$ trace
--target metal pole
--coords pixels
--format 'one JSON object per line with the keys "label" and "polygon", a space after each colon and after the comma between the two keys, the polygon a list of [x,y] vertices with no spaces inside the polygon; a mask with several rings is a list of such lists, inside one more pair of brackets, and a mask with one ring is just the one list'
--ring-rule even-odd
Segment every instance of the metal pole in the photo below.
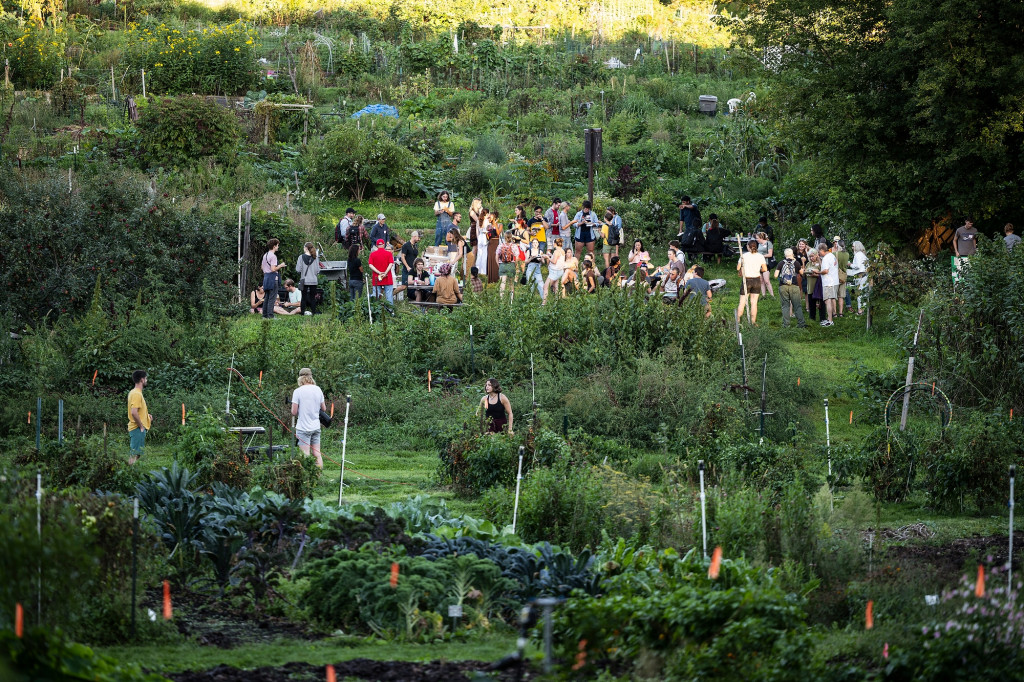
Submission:
{"label": "metal pole", "polygon": [[230,394],[231,384],[233,372],[232,372],[234,360],[234,354],[233,352],[229,372],[229,382],[227,391],[226,408],[226,414],[230,414]]}
{"label": "metal pole", "polygon": [[522,466],[525,448],[524,446],[519,446],[519,456],[518,469],[516,483],[516,489],[514,507],[514,513],[512,527],[512,533],[515,534],[517,520],[518,506],[520,493],[520,489],[522,477]]}
{"label": "metal pole", "polygon": [[145,70],[143,69],[141,70],[142,84],[142,95],[145,100],[146,97],[146,89]]}
{"label": "metal pole", "polygon": [[61,445],[63,444],[63,427],[64,407],[64,403],[62,399],[58,399],[58,444]]}
{"label": "metal pole", "polygon": [[549,597],[537,599],[535,603],[543,608],[544,632],[544,668],[545,674],[551,674],[553,667],[552,648],[552,612],[553,606],[557,603],[556,599]]}
{"label": "metal pole", "polygon": [[832,476],[831,457],[830,434],[829,407],[828,399],[826,397],[824,400],[826,432],[826,439],[828,463],[828,474],[830,478]]}
{"label": "metal pole", "polygon": [[343,484],[346,460],[347,440],[347,430],[349,418],[349,413],[351,402],[351,395],[346,395],[346,407],[343,432],[342,454],[340,479],[339,484],[339,506],[342,504]]}
{"label": "metal pole", "polygon": [[704,558],[708,559],[707,550],[707,539],[706,516],[706,500],[704,474],[705,468],[704,460],[699,460],[698,464],[700,483],[700,496],[701,506],[702,526],[703,552]]}
{"label": "metal pole", "polygon": [[763,441],[764,435],[766,401],[766,376],[768,355],[766,353],[763,365],[763,371],[762,386],[760,410],[760,437]]}
{"label": "metal pole", "polygon": [[370,292],[369,279],[366,279],[367,303],[369,319],[369,323],[372,325],[373,322],[372,317],[372,311],[370,303]]}
{"label": "metal pole", "polygon": [[531,352],[531,381],[532,397],[532,401],[535,406],[536,403],[535,383],[534,366],[534,357]]}
{"label": "metal pole", "polygon": [[37,405],[36,438],[36,448],[37,452],[40,448],[41,438],[41,408],[42,402],[41,397],[37,397]]}
{"label": "metal pole", "polygon": [[740,343],[742,366],[742,388],[746,405],[748,402],[749,392],[747,388],[747,371],[745,353],[745,347],[742,342],[742,336],[740,336]]}
{"label": "metal pole", "polygon": [[470,344],[471,358],[471,370],[472,376],[475,376],[475,355],[473,333],[473,328],[472,323],[469,327]]}
{"label": "metal pole", "polygon": [[137,608],[136,604],[137,586],[137,552],[139,528],[139,501],[137,497],[134,499],[133,522],[132,549],[132,575],[131,598],[131,621],[130,632],[133,640],[136,634],[136,612]]}
{"label": "metal pole", "polygon": [[916,353],[919,335],[923,317],[923,311],[921,309],[908,364],[908,366],[900,426],[901,432],[905,431],[908,414],[910,398],[910,388],[912,380]]}
{"label": "metal pole", "polygon": [[[36,493],[37,507],[37,535],[41,551],[42,546],[41,525],[41,512],[42,496],[41,471],[37,471],[37,489]],[[41,625],[41,576],[42,552],[40,551],[38,555],[37,574],[37,625]]]}
{"label": "metal pole", "polygon": [[1015,504],[1014,499],[1015,465],[1011,465],[1009,469],[1009,482],[1010,486],[1009,509],[1009,545],[1007,565],[1008,583],[1008,594],[1011,600],[1013,598],[1012,575],[1013,544],[1014,522],[1014,508]]}

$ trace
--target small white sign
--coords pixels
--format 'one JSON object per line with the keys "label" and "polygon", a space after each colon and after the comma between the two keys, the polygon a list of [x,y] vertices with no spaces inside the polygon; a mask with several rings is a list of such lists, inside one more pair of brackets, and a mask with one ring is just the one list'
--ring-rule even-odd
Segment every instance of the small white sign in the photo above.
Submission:
{"label": "small white sign", "polygon": [[933,606],[937,606],[939,599],[939,595],[925,595],[926,605]]}
{"label": "small white sign", "polygon": [[463,615],[463,610],[461,605],[448,605],[448,616],[451,618],[461,618]]}

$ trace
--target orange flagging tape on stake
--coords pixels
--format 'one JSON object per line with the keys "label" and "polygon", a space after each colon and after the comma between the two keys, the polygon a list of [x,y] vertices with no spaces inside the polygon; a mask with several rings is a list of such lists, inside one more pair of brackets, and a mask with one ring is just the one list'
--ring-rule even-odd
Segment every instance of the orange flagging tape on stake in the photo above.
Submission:
{"label": "orange flagging tape on stake", "polygon": [[333,420],[334,414],[335,404],[332,402],[331,404],[330,415]]}
{"label": "orange flagging tape on stake", "polygon": [[166,620],[170,620],[173,614],[172,609],[170,591],[170,584],[168,580],[163,580],[163,618]]}
{"label": "orange flagging tape on stake", "polygon": [[431,392],[432,376],[431,370],[428,370],[428,392]]}
{"label": "orange flagging tape on stake", "polygon": [[800,378],[798,375],[797,380],[797,384],[799,388],[800,385]]}
{"label": "orange flagging tape on stake", "polygon": [[578,652],[575,657],[575,662],[572,668],[575,672],[581,669],[586,665],[587,652],[586,654],[587,639],[582,639],[578,645]]}
{"label": "orange flagging tape on stake", "polygon": [[336,672],[334,667],[331,663],[326,666],[326,682],[336,682]]}
{"label": "orange flagging tape on stake", "polygon": [[390,579],[390,584],[392,588],[397,587],[399,572],[399,565],[396,561],[391,564]]}
{"label": "orange flagging tape on stake", "polygon": [[932,394],[934,397],[935,391],[935,382],[933,382],[932,385]]}
{"label": "orange flagging tape on stake", "polygon": [[186,404],[182,403],[182,425],[185,425],[186,413],[185,405]]}
{"label": "orange flagging tape on stake", "polygon": [[852,426],[853,412],[851,409],[849,416],[849,422]]}
{"label": "orange flagging tape on stake", "polygon": [[709,578],[713,579],[717,579],[719,575],[720,567],[722,556],[722,548],[717,545],[713,552],[713,553],[708,573]]}
{"label": "orange flagging tape on stake", "polygon": [[868,600],[865,613],[865,627],[868,631],[873,628],[873,600]]}
{"label": "orange flagging tape on stake", "polygon": [[31,424],[31,415],[32,415],[31,411],[28,411],[28,424]]}
{"label": "orange flagging tape on stake", "polygon": [[975,595],[979,598],[983,598],[985,594],[985,578],[983,565],[979,564],[977,579],[975,590]]}
{"label": "orange flagging tape on stake", "polygon": [[16,603],[15,608],[15,634],[18,639],[22,638],[24,625],[23,608],[20,603]]}
{"label": "orange flagging tape on stake", "polygon": [[259,383],[258,387],[261,388],[262,386],[262,381],[263,371],[261,370],[259,374]]}
{"label": "orange flagging tape on stake", "polygon": [[92,379],[92,384],[94,387],[98,373],[98,370],[94,370],[94,373]]}

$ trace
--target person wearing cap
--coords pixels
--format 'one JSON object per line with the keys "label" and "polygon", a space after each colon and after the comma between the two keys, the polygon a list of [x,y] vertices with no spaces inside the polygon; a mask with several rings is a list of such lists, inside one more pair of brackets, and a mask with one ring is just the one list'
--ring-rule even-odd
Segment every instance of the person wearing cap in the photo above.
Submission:
{"label": "person wearing cap", "polygon": [[802,270],[800,262],[796,260],[793,249],[787,247],[784,251],[784,259],[780,261],[775,269],[775,277],[779,282],[779,295],[783,320],[782,326],[787,329],[790,325],[790,318],[795,312],[797,319],[798,327],[805,328],[806,324],[803,312],[803,306],[802,291],[800,285],[800,278]]}
{"label": "person wearing cap", "polygon": [[395,263],[391,251],[387,249],[385,239],[376,239],[375,248],[369,256],[368,262],[372,275],[373,296],[378,297],[383,295],[390,305],[394,303],[394,275]]}
{"label": "person wearing cap", "polygon": [[316,385],[309,368],[301,368],[297,378],[298,388],[294,390],[291,399],[291,414],[296,417],[295,434],[300,450],[306,455],[312,454],[316,459],[317,466],[322,470],[323,464],[320,446],[321,440],[321,432],[320,411],[326,411],[325,397],[321,389]]}
{"label": "person wearing cap", "polygon": [[393,236],[389,226],[386,223],[386,219],[384,214],[378,214],[376,222],[371,231],[369,236],[371,244],[376,245],[381,239],[386,244],[390,244]]}

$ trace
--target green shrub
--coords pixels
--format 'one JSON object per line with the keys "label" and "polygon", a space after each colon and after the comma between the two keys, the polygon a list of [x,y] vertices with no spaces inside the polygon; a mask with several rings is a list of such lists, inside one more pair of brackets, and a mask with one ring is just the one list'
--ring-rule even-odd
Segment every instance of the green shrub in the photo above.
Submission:
{"label": "green shrub", "polygon": [[201,486],[215,481],[242,489],[248,488],[252,474],[252,468],[249,456],[245,453],[239,453],[237,436],[227,431],[221,414],[216,413],[207,407],[203,412],[192,415],[181,430],[181,435],[178,441],[178,456],[183,465],[198,475],[196,482]]}
{"label": "green shrub", "polygon": [[140,154],[145,162],[152,165],[168,165],[191,164],[200,159],[212,156],[225,163],[234,155],[241,133],[234,114],[228,109],[208,101],[201,97],[188,96],[162,99],[145,109],[138,122]]}
{"label": "green shrub", "polygon": [[85,679],[106,682],[166,682],[166,678],[155,673],[145,673],[137,665],[119,663],[110,658],[96,653],[87,646],[67,641],[60,632],[53,632],[43,627],[27,628],[23,638],[16,638],[12,629],[0,631],[0,670],[8,680],[80,680]]}
{"label": "green shrub", "polygon": [[[475,590],[486,598],[493,599],[515,588],[513,581],[502,577],[500,568],[492,561],[470,554],[431,560],[366,550],[361,551],[341,550],[330,557],[312,562],[299,574],[309,581],[299,603],[318,621],[334,627],[363,632],[370,630],[381,635],[429,641],[442,634],[447,604],[464,604],[464,620],[471,624],[487,627],[484,603],[473,603],[469,593]],[[389,582],[392,563],[398,563],[398,580],[394,588]]]}
{"label": "green shrub", "polygon": [[348,122],[328,132],[321,140],[310,143],[306,153],[307,177],[312,186],[332,194],[344,192],[354,201],[359,202],[385,192],[391,195],[403,195],[413,188],[413,170],[418,167],[418,160],[409,150],[391,139],[379,130],[357,128]]}
{"label": "green shrub", "polygon": [[[72,637],[98,644],[127,642],[132,607],[124,588],[130,582],[132,521],[131,501],[116,495],[98,495],[81,488],[53,489],[49,478],[43,478],[44,492],[41,509],[42,539],[36,533],[36,472],[8,468],[0,479],[0,544],[4,549],[0,554],[0,599],[9,604],[20,603],[25,607],[25,623],[43,622],[52,628],[60,628]],[[153,537],[143,528],[144,535],[139,543],[139,583],[141,590],[156,583],[163,564],[153,551]],[[162,624],[152,626],[142,611],[138,616],[140,637],[148,639],[165,632]],[[0,628],[12,627],[13,609],[0,610]],[[43,613],[37,611],[37,589],[42,586],[38,596]]]}
{"label": "green shrub", "polygon": [[683,558],[671,549],[660,552],[636,552],[625,565],[614,561],[614,574],[602,581],[605,596],[592,597],[580,595],[566,602],[556,613],[556,639],[564,661],[578,660],[577,652],[585,651],[584,674],[595,675],[595,669],[625,670],[638,677],[682,679],[800,681],[816,677],[807,649],[813,640],[806,627],[802,595],[787,593],[767,570],[754,568],[742,560],[723,559],[718,580],[709,579],[707,565],[694,550]]}
{"label": "green shrub", "polygon": [[998,414],[973,414],[954,424],[931,446],[928,464],[928,488],[932,500],[940,509],[964,512],[968,499],[979,512],[1005,504],[1008,487],[1009,466],[1020,462],[1024,450],[1021,445],[1020,429]]}
{"label": "green shrub", "polygon": [[54,441],[43,441],[38,451],[27,446],[15,459],[17,465],[35,465],[45,472],[49,486],[54,488],[83,487],[89,490],[99,490],[122,493],[131,493],[142,476],[140,468],[127,465],[125,453],[127,449],[123,442],[113,443],[105,452],[101,436],[82,438],[69,436],[62,445]]}

